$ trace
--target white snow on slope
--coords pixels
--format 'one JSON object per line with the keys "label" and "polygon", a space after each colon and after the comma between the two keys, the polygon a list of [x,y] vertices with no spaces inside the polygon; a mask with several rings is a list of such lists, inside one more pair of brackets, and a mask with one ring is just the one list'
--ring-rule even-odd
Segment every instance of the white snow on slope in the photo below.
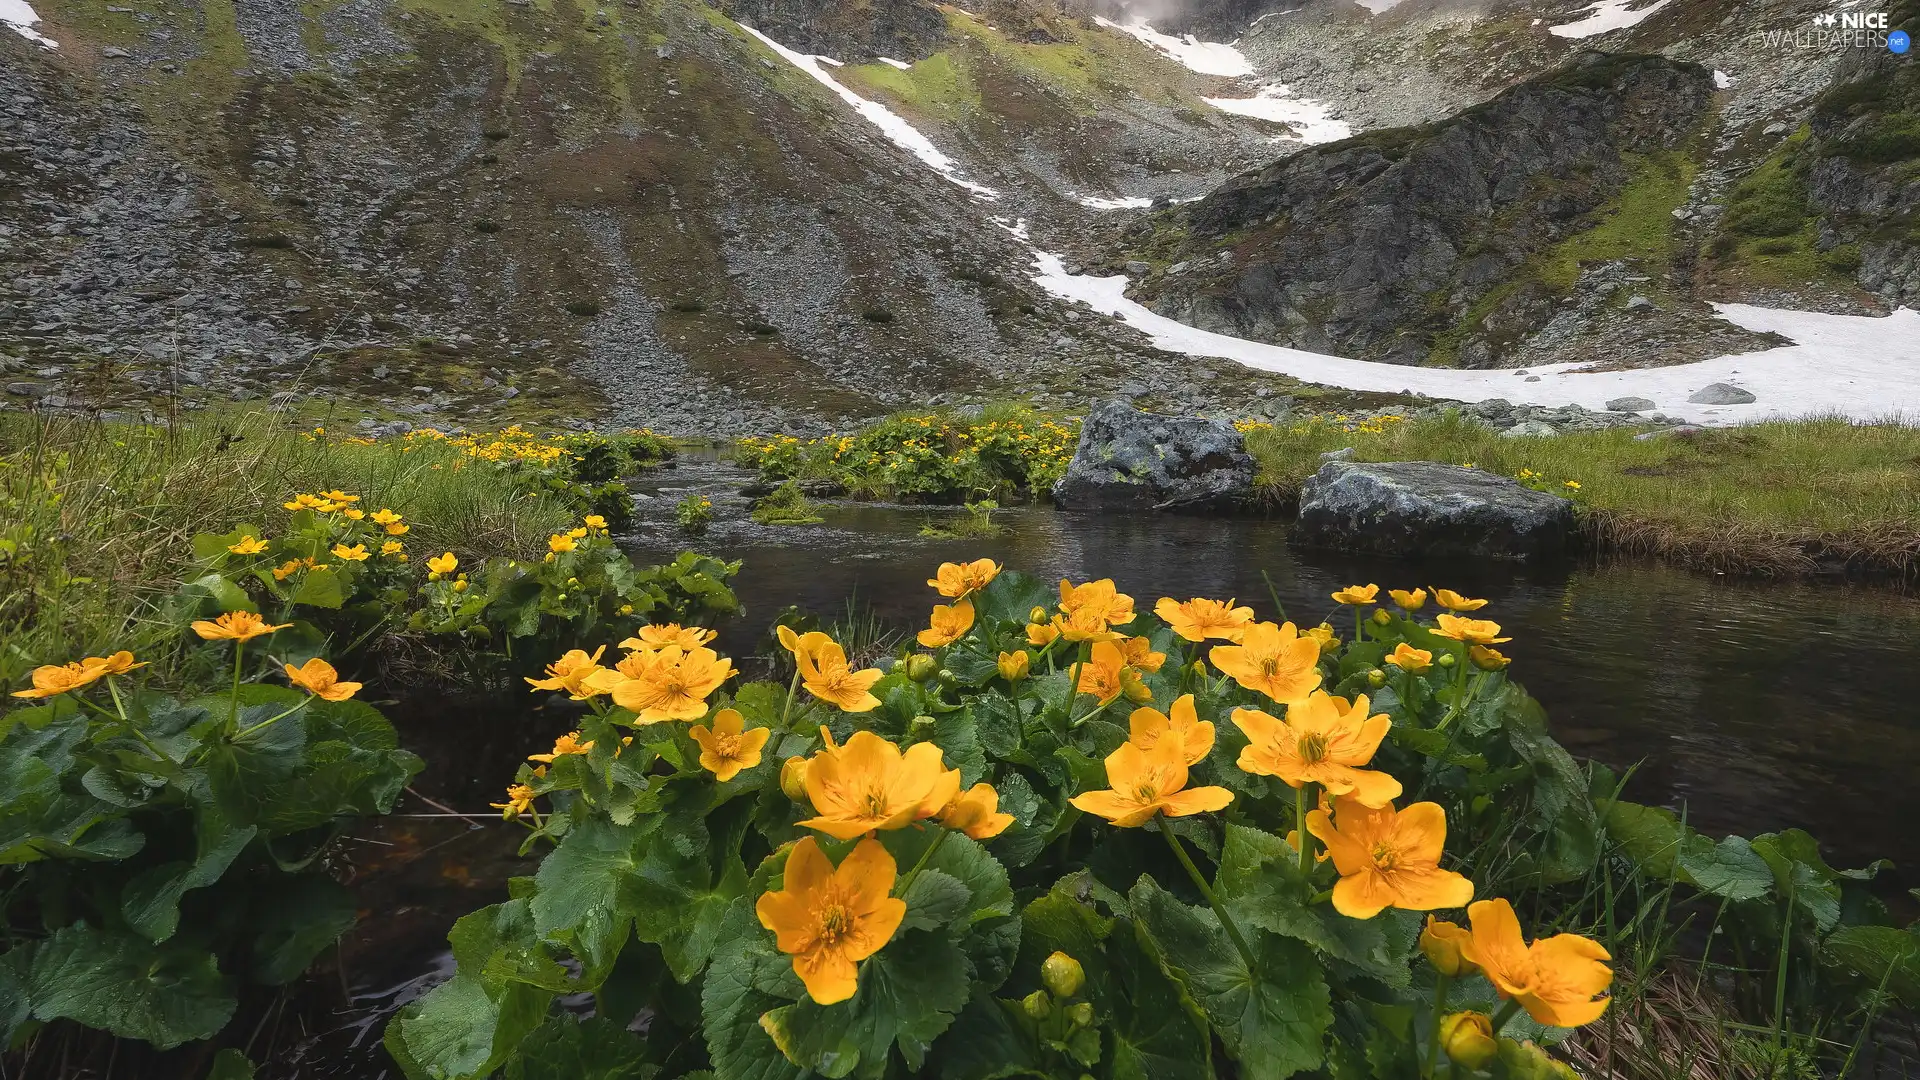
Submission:
{"label": "white snow on slope", "polygon": [[889,57],[879,57],[878,60],[882,63],[900,70],[910,70],[912,66],[911,63],[905,62]]}
{"label": "white snow on slope", "polygon": [[1660,0],[1637,10],[1628,10],[1629,6],[1639,0],[1595,0],[1584,17],[1573,22],[1549,27],[1550,34],[1571,39],[1581,39],[1636,25],[1667,5],[1671,0]]}
{"label": "white snow on slope", "polygon": [[1096,210],[1141,209],[1151,207],[1153,199],[1147,197],[1109,197],[1095,196],[1069,192],[1069,197],[1082,206]]}
{"label": "white snow on slope", "polygon": [[1735,80],[1724,72],[1716,69],[1713,73],[1716,88],[1720,90],[1725,90],[1733,87]]}
{"label": "white snow on slope", "polygon": [[1308,145],[1338,141],[1353,135],[1350,123],[1332,117],[1326,104],[1310,99],[1295,97],[1285,84],[1272,84],[1262,88],[1253,98],[1203,98],[1206,103],[1227,112],[1290,125],[1295,129],[1297,140]]}
{"label": "white snow on slope", "polygon": [[[1035,283],[1062,298],[1081,301],[1146,333],[1158,349],[1190,355],[1218,357],[1321,384],[1377,392],[1407,391],[1470,402],[1496,398],[1543,406],[1574,404],[1600,410],[1609,399],[1633,395],[1653,400],[1655,411],[1720,424],[1831,411],[1857,419],[1920,416],[1920,312],[1904,308],[1885,318],[1839,316],[1728,304],[1716,306],[1722,318],[1753,331],[1776,331],[1794,339],[1797,345],[1662,368],[1582,373],[1576,363],[1530,368],[1538,383],[1511,369],[1476,370],[1411,367],[1329,356],[1212,333],[1160,316],[1124,296],[1128,278],[1069,275],[1056,255],[1037,251]],[[1728,382],[1754,392],[1758,401],[1748,405],[1707,407],[1688,403],[1686,397],[1715,382]]]}
{"label": "white snow on slope", "polygon": [[998,191],[963,178],[955,161],[936,148],[932,142],[903,118],[877,102],[866,99],[839,84],[821,66],[823,62],[839,66],[839,62],[828,58],[803,54],[786,48],[750,26],[740,23],[741,28],[786,60],[831,90],[877,128],[891,141],[915,156],[949,180],[983,199],[998,199]]}
{"label": "white snow on slope", "polygon": [[1368,9],[1371,13],[1378,14],[1390,9],[1398,4],[1402,0],[1358,0],[1360,5]]}
{"label": "white snow on slope", "polygon": [[1230,44],[1202,42],[1192,35],[1177,37],[1155,31],[1143,21],[1124,25],[1101,17],[1095,17],[1097,24],[1132,36],[1155,48],[1198,74],[1238,77],[1255,74],[1253,66],[1240,51]]}
{"label": "white snow on slope", "polygon": [[40,20],[37,14],[26,0],[0,0],[0,25],[5,25],[29,40],[48,48],[56,48],[57,42],[32,29]]}

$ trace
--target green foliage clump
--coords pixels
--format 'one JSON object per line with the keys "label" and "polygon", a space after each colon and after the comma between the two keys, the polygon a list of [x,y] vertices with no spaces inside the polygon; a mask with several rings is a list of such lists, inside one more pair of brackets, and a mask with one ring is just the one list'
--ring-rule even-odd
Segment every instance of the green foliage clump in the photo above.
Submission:
{"label": "green foliage clump", "polygon": [[796,525],[817,524],[824,520],[813,503],[802,493],[797,482],[790,480],[781,484],[771,493],[757,500],[751,512],[752,521],[762,525]]}
{"label": "green foliage clump", "polygon": [[682,531],[696,536],[704,534],[713,520],[713,502],[709,497],[694,492],[684,497],[676,504],[675,513],[676,524]]}
{"label": "green foliage clump", "polygon": [[741,439],[738,445],[741,460],[759,470],[764,480],[818,479],[836,481],[857,497],[950,503],[990,498],[1001,502],[1044,498],[1065,471],[1078,437],[1078,419],[1044,414],[1022,405],[993,405],[971,418],[950,412],[900,413],[856,431],[809,440],[788,436]]}
{"label": "green foliage clump", "polygon": [[930,520],[921,526],[920,536],[939,539],[972,539],[996,537],[1006,532],[1006,527],[992,521],[992,514],[1000,507],[996,501],[989,499],[964,504],[965,516],[937,523]]}

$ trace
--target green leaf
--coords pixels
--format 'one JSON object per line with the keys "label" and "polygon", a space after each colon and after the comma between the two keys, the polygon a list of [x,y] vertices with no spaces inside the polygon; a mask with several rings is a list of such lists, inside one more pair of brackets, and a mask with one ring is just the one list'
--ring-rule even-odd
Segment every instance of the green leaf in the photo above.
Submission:
{"label": "green leaf", "polygon": [[1017,1077],[1048,1077],[1046,1066],[1034,1041],[1022,1030],[1017,1004],[976,997],[968,1004],[949,1031],[941,1040],[936,1054],[941,1080],[1006,1080]]}
{"label": "green leaf", "polygon": [[1774,884],[1774,872],[1745,838],[1729,836],[1710,848],[1682,851],[1677,861],[1680,869],[1694,886],[1703,892],[1733,901],[1753,900],[1766,896]]}
{"label": "green leaf", "polygon": [[965,917],[969,912],[970,891],[964,883],[943,871],[923,868],[913,880],[907,891],[901,898],[908,904],[903,924],[908,929],[935,929]]}
{"label": "green leaf", "polygon": [[211,806],[204,806],[196,816],[197,855],[193,862],[175,861],[151,867],[133,878],[122,891],[121,912],[130,928],[156,942],[166,941],[178,927],[180,901],[185,892],[215,884],[258,832],[254,826],[236,826]]}
{"label": "green leaf", "polygon": [[253,981],[268,986],[286,985],[301,975],[316,957],[356,923],[358,907],[352,891],[321,872],[280,876],[256,905],[249,973]]}
{"label": "green leaf", "polygon": [[1404,990],[1411,980],[1410,951],[1417,929],[1409,935],[1392,912],[1363,921],[1341,915],[1328,904],[1311,904],[1312,886],[1299,874],[1297,854],[1283,839],[1255,829],[1228,824],[1215,888],[1241,926],[1252,926],[1307,943],[1391,987]]}
{"label": "green leaf", "polygon": [[410,1077],[438,1080],[479,1080],[492,1074],[545,1018],[552,993],[519,981],[490,987],[479,977],[462,971],[404,1009],[388,1027],[385,1039],[388,1049]]}
{"label": "green leaf", "polygon": [[960,683],[969,687],[980,687],[998,675],[998,653],[988,651],[977,641],[968,639],[953,643],[942,656],[942,666],[952,672]]}
{"label": "green leaf", "polygon": [[1680,822],[1677,816],[1666,809],[1613,799],[1607,806],[1604,821],[1608,837],[1641,868],[1654,877],[1665,880],[1674,876],[1678,858],[1698,836]]}
{"label": "green leaf", "polygon": [[[182,594],[198,601],[199,614],[210,614],[238,611],[257,611],[256,606],[244,590],[238,585],[221,574],[211,572],[182,587]],[[225,555],[225,544],[219,549]]]}
{"label": "green leaf", "polygon": [[213,1064],[205,1080],[254,1080],[255,1067],[242,1051],[231,1048],[224,1048],[215,1055]]}
{"label": "green leaf", "polygon": [[967,698],[965,709],[973,720],[976,734],[981,745],[986,752],[997,758],[1006,758],[1021,749],[1022,735],[1015,701],[992,689]]}
{"label": "green leaf", "polygon": [[[690,982],[708,962],[721,942],[720,931],[734,899],[745,894],[748,876],[737,853],[747,820],[741,816],[733,830],[721,830],[718,836],[722,872],[716,880],[711,871],[708,850],[686,851],[665,843],[653,843],[631,884],[635,931],[640,940],[658,944],[672,974],[681,983]],[[676,832],[680,829],[670,822],[663,827]]]}
{"label": "green leaf", "polygon": [[824,1007],[809,999],[770,1013],[767,1021],[788,1060],[834,1078],[857,1071],[861,1076],[880,1077],[885,1071],[890,1048],[897,1046],[910,1072],[919,1072],[935,1039],[945,1032],[970,996],[970,979],[966,958],[946,934],[907,930],[881,951],[860,964],[858,988],[851,999]]}
{"label": "green leaf", "polygon": [[[718,952],[704,979],[701,997],[702,1027],[715,1073],[730,1080],[799,1080],[804,1072],[789,1062],[760,1023],[760,1016],[797,998],[804,991],[792,970],[791,959],[774,950],[772,935],[760,927],[751,905],[744,897],[734,902],[723,925],[722,937],[730,946]],[[764,865],[754,882],[757,886],[769,868]]]}
{"label": "green leaf", "polygon": [[352,591],[343,574],[329,565],[311,568],[304,573],[289,601],[294,604],[336,610],[341,607]]}
{"label": "green leaf", "polygon": [[980,621],[1024,625],[1032,608],[1037,606],[1049,608],[1058,601],[1058,593],[1043,583],[1017,571],[1004,570],[973,598]]}
{"label": "green leaf", "polygon": [[1144,876],[1129,895],[1146,943],[1199,1004],[1249,1080],[1279,1080],[1319,1066],[1324,1060],[1324,1035],[1332,1023],[1329,988],[1311,950],[1297,941],[1256,932],[1251,943],[1258,970],[1251,970],[1225,934],[1212,911],[1187,907]]}
{"label": "green leaf", "polygon": [[1108,1030],[1113,1044],[1107,1058],[1110,1080],[1212,1080],[1212,1044],[1202,1010],[1177,981],[1169,977],[1138,939],[1145,933],[1136,923],[1136,933],[1114,934],[1108,954],[1110,979],[1097,984],[1089,978],[1089,989],[1100,1011],[1111,1016]]}
{"label": "green leaf", "polygon": [[647,1045],[641,1038],[608,1018],[596,1017],[580,1020],[563,1015],[550,1017],[523,1042],[505,1070],[506,1080],[649,1080],[659,1072],[658,1067],[645,1063]]}
{"label": "green leaf", "polygon": [[1877,987],[1884,983],[1886,989],[1909,1008],[1920,1007],[1920,936],[1914,928],[1900,929],[1894,927],[1862,925],[1842,928],[1829,935],[1822,945],[1823,960],[1830,965],[1852,971],[1866,986]]}
{"label": "green leaf", "polygon": [[34,1018],[45,1022],[63,1018],[125,1038],[142,1039],[164,1049],[215,1035],[231,1017],[236,1004],[211,952],[178,944],[157,945],[137,936],[75,924],[56,931],[37,948],[27,983]]}

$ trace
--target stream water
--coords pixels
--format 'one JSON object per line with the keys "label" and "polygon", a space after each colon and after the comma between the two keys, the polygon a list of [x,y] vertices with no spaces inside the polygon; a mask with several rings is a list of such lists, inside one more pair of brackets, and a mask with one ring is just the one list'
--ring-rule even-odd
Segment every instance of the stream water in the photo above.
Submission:
{"label": "stream water", "polygon": [[[1690,822],[1710,834],[1803,827],[1821,839],[1829,862],[1844,869],[1889,856],[1902,886],[1920,884],[1911,868],[1920,847],[1908,824],[1920,816],[1920,661],[1920,600],[1873,588],[1741,582],[1631,564],[1547,566],[1365,557],[1292,548],[1284,521],[1154,515],[1073,515],[1036,507],[998,512],[1007,533],[987,541],[922,538],[922,525],[962,515],[958,509],[826,502],[822,525],[757,527],[737,490],[751,477],[723,462],[695,459],[648,476],[632,546],[636,559],[655,562],[688,545],[673,525],[673,503],[692,491],[713,497],[717,519],[699,549],[745,562],[734,583],[749,611],[724,631],[719,646],[734,657],[751,657],[769,620],[791,603],[831,621],[854,607],[903,629],[922,625],[935,595],[924,583],[940,561],[985,556],[1044,579],[1111,577],[1146,610],[1161,595],[1236,597],[1271,616],[1264,571],[1295,621],[1318,622],[1335,608],[1327,594],[1344,584],[1441,585],[1493,601],[1485,612],[1512,634],[1513,676],[1544,704],[1557,736],[1576,755],[1621,768],[1640,763],[1628,797],[1687,810]],[[324,1009],[321,1029],[293,1043],[268,1075],[396,1077],[377,1042],[388,1015],[449,972],[444,936],[454,917],[505,898],[505,878],[535,869],[514,854],[523,832],[484,812],[523,755],[542,748],[569,725],[561,716],[547,723],[515,701],[512,723],[430,707],[401,730],[431,764],[415,787],[439,802],[480,818],[411,817],[368,826],[349,850],[368,909],[339,954],[349,1007]],[[406,811],[441,812],[408,799]]]}

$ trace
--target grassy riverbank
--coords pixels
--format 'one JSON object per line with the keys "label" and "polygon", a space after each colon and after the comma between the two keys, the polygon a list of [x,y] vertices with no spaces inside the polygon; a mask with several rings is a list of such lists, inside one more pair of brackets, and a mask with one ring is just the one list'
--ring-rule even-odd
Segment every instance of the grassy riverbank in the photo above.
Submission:
{"label": "grassy riverbank", "polygon": [[1326,451],[1352,447],[1359,461],[1429,460],[1471,465],[1573,498],[1588,542],[1600,552],[1648,556],[1696,570],[1797,577],[1836,562],[1856,571],[1910,575],[1920,568],[1920,428],[1882,424],[1859,426],[1837,418],[1772,422],[1638,441],[1632,429],[1569,433],[1550,438],[1512,438],[1458,417],[1355,423],[1326,418],[1277,425],[1241,424],[1259,468],[1256,484],[1264,500],[1289,506]]}

